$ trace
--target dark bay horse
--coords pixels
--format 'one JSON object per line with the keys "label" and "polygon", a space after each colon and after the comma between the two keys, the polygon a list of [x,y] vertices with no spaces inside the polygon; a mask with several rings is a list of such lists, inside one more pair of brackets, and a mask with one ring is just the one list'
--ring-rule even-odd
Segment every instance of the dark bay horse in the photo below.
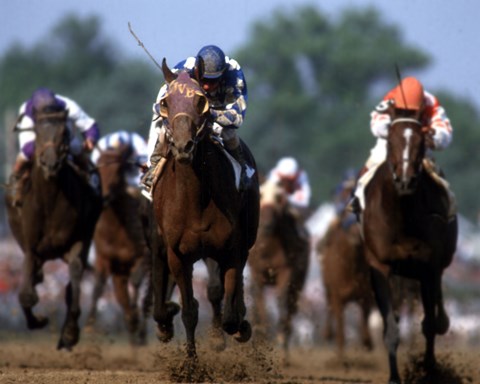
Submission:
{"label": "dark bay horse", "polygon": [[[198,82],[184,72],[173,74],[163,59],[162,68],[165,80],[169,85],[167,94],[161,102],[161,112],[169,121],[169,144],[171,152],[160,177],[153,187],[153,202],[156,219],[167,250],[166,260],[160,257],[153,261],[154,315],[162,340],[169,340],[173,334],[173,317],[176,312],[175,306],[168,302],[167,292],[168,270],[172,273],[180,292],[182,308],[181,316],[186,331],[188,360],[196,359],[195,331],[198,321],[198,303],[194,296],[192,281],[193,264],[203,258],[212,258],[218,265],[218,281],[222,283],[218,288],[224,298],[222,318],[222,327],[225,332],[235,336],[236,341],[247,341],[251,335],[251,326],[245,319],[246,311],[243,288],[243,270],[247,261],[249,250],[255,242],[258,224],[259,196],[257,172],[251,179],[250,186],[244,191],[237,190],[233,168],[222,148],[211,139],[211,129],[207,121],[209,108],[208,101]],[[252,168],[256,168],[254,160],[247,146],[242,142],[244,155]],[[199,59],[199,65],[196,69],[197,79],[202,77],[203,63]]]}
{"label": "dark bay horse", "polygon": [[288,211],[288,197],[284,188],[277,184],[267,181],[261,185],[260,216],[257,240],[250,252],[248,262],[251,278],[251,294],[253,302],[253,323],[259,335],[272,336],[268,334],[272,326],[265,303],[265,296],[267,287],[273,287],[276,293],[279,316],[277,330],[277,337],[284,351],[284,363],[289,364],[289,344],[292,332],[292,320],[298,309],[299,296],[305,284],[309,263],[309,246],[307,242],[301,247],[287,247],[284,241],[287,231],[291,231],[293,218]]}
{"label": "dark bay horse", "polygon": [[69,165],[69,155],[70,133],[66,125],[67,112],[38,115],[35,127],[35,150],[30,177],[26,184],[26,189],[22,206],[17,208],[12,206],[12,195],[6,194],[7,213],[11,229],[24,254],[23,279],[19,295],[19,300],[26,318],[28,328],[33,329],[43,328],[47,325],[48,319],[34,314],[33,308],[39,300],[35,285],[42,282],[43,278],[42,268],[45,262],[61,257],[68,265],[70,280],[66,288],[65,296],[67,308],[66,318],[61,331],[58,348],[71,349],[79,340],[80,331],[78,320],[81,312],[80,305],[80,285],[88,254],[96,222],[101,210],[101,195],[90,186],[86,177],[82,176]]}
{"label": "dark bay horse", "polygon": [[101,179],[103,202],[103,209],[97,223],[94,235],[95,259],[94,267],[95,275],[95,285],[92,295],[92,301],[87,322],[88,326],[94,326],[97,314],[97,303],[102,294],[108,278],[112,278],[114,293],[118,303],[123,311],[125,321],[132,345],[141,345],[146,343],[146,318],[141,318],[139,308],[140,291],[142,283],[148,272],[150,254],[147,247],[142,225],[140,207],[140,199],[144,200],[139,189],[128,185],[125,175],[130,171],[130,167],[138,166],[131,163],[132,145],[122,144],[117,147],[100,151],[97,166]]}
{"label": "dark bay horse", "polygon": [[426,151],[426,139],[422,129],[422,125],[416,118],[393,116],[387,140],[387,160],[379,167],[365,191],[365,209],[361,217],[367,258],[372,268],[372,281],[377,303],[383,319],[385,329],[384,338],[388,351],[390,370],[390,383],[401,383],[397,365],[397,349],[399,342],[399,333],[396,314],[393,309],[389,278],[393,275],[400,275],[420,281],[421,296],[424,312],[422,330],[426,340],[424,362],[427,372],[435,367],[434,343],[436,334],[445,334],[449,327],[449,319],[444,308],[442,289],[442,274],[451,262],[456,248],[457,234],[457,217],[449,213],[450,202],[447,190],[430,176]]}

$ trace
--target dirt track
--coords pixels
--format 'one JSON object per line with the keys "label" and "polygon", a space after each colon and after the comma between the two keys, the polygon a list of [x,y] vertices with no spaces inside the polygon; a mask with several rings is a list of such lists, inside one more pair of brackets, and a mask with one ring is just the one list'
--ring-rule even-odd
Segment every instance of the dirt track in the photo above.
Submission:
{"label": "dirt track", "polygon": [[[0,383],[21,383],[54,384],[89,383],[101,384],[120,383],[163,383],[192,381],[199,382],[292,384],[297,383],[387,383],[388,373],[383,346],[378,346],[372,354],[350,347],[344,361],[339,361],[331,347],[293,348],[290,367],[283,367],[280,352],[269,345],[256,346],[251,342],[241,345],[229,340],[226,351],[216,352],[210,350],[205,340],[199,339],[199,364],[193,368],[184,366],[183,349],[178,341],[163,346],[151,337],[149,346],[133,349],[123,340],[114,339],[104,335],[84,335],[79,345],[71,352],[55,350],[57,334],[48,335],[35,333],[7,337],[0,334]],[[417,360],[418,351],[400,349],[400,368],[406,383],[432,383],[439,384],[480,383],[480,349],[453,348],[444,341],[438,348],[439,369],[434,378],[425,381]]]}

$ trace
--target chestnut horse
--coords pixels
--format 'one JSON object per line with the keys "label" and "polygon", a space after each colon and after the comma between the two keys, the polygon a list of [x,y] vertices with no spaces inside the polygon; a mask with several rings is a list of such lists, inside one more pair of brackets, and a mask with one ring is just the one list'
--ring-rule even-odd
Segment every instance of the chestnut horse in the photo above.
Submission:
{"label": "chestnut horse", "polygon": [[[97,303],[103,292],[107,279],[111,276],[116,299],[123,311],[125,321],[132,345],[146,344],[146,319],[140,317],[138,304],[141,285],[147,273],[148,259],[150,255],[147,248],[140,215],[140,199],[143,199],[138,188],[129,186],[125,176],[132,166],[139,166],[131,163],[132,145],[124,144],[115,148],[111,148],[101,151],[96,164],[101,178],[103,202],[103,210],[97,223],[94,235],[95,259],[94,265],[95,277],[95,285],[92,295],[92,301],[87,322],[88,326],[93,326],[97,316]],[[137,220],[138,226],[131,224],[133,220]],[[130,287],[134,288],[130,295]]]}
{"label": "chestnut horse", "polygon": [[380,165],[365,191],[365,209],[360,219],[362,224],[367,258],[372,268],[372,281],[377,303],[383,319],[385,329],[384,340],[388,351],[390,371],[390,383],[401,383],[397,365],[397,349],[399,342],[399,333],[397,319],[392,306],[392,297],[389,280],[392,275],[400,275],[420,281],[421,296],[424,312],[422,330],[426,340],[424,363],[427,371],[433,369],[435,365],[434,343],[436,334],[445,334],[449,327],[449,319],[445,311],[442,292],[442,277],[444,269],[451,263],[456,248],[457,234],[457,220],[454,214],[449,213],[450,202],[447,190],[434,179],[429,170],[430,160],[425,157],[426,149],[426,139],[422,129],[422,125],[416,118],[406,117],[398,117],[394,114],[387,138],[387,154],[386,161]]}
{"label": "chestnut horse", "polygon": [[[365,255],[364,246],[359,226],[353,213],[343,208],[332,220],[327,232],[317,245],[316,251],[319,256],[327,306],[327,314],[323,337],[330,341],[335,334],[335,339],[338,355],[343,356],[345,344],[344,315],[346,307],[351,302],[358,304],[361,310],[359,328],[362,344],[368,351],[373,348],[372,340],[368,321],[374,305],[374,298],[370,281],[370,270]],[[354,184],[349,188],[344,188],[340,193],[349,201]]]}
{"label": "chestnut horse", "polygon": [[251,278],[251,294],[253,302],[253,322],[258,335],[271,336],[268,331],[272,329],[265,303],[265,294],[268,287],[274,287],[277,298],[277,308],[279,312],[277,336],[282,346],[284,354],[284,363],[289,364],[289,344],[292,332],[292,320],[298,309],[298,300],[305,283],[309,264],[309,243],[299,239],[289,246],[284,241],[288,232],[295,224],[294,219],[288,210],[288,197],[284,188],[275,183],[267,181],[261,185],[260,216],[257,240],[250,253],[248,262]]}
{"label": "chestnut horse", "polygon": [[[169,122],[168,132],[170,152],[160,177],[153,185],[153,203],[156,219],[167,250],[166,260],[160,257],[153,261],[154,307],[154,317],[161,340],[168,341],[173,335],[173,317],[176,312],[175,304],[167,302],[167,291],[168,271],[170,270],[180,291],[182,308],[181,316],[186,332],[186,349],[189,359],[196,359],[195,331],[198,321],[198,303],[194,296],[192,284],[193,265],[200,259],[208,257],[218,262],[219,280],[223,285],[218,288],[224,298],[222,327],[225,332],[234,336],[237,341],[247,341],[251,335],[251,326],[245,319],[246,311],[243,288],[243,270],[247,261],[249,250],[255,242],[258,224],[259,196],[257,172],[255,171],[246,190],[240,192],[236,186],[234,170],[222,147],[211,138],[212,132],[207,120],[209,108],[208,101],[198,82],[185,72],[174,74],[168,67],[164,58],[162,65],[164,77],[169,86],[168,91],[161,103],[161,113]],[[243,152],[251,169],[256,169],[255,162],[247,146],[242,142]],[[200,59],[195,72],[199,80],[203,73],[203,63]]]}
{"label": "chestnut horse", "polygon": [[27,182],[22,207],[12,207],[12,194],[6,194],[7,213],[11,229],[24,254],[23,277],[19,295],[19,300],[26,318],[28,328],[33,329],[44,328],[47,324],[49,319],[35,315],[32,309],[39,301],[35,285],[44,281],[42,268],[45,262],[61,257],[68,265],[70,280],[66,288],[66,299],[67,311],[57,348],[71,349],[79,340],[80,330],[78,321],[81,313],[80,302],[80,286],[96,222],[101,211],[101,194],[90,185],[86,176],[79,173],[70,165],[69,150],[71,134],[67,126],[67,112],[37,115],[35,127],[33,129],[36,135],[35,142],[35,149],[30,176]]}

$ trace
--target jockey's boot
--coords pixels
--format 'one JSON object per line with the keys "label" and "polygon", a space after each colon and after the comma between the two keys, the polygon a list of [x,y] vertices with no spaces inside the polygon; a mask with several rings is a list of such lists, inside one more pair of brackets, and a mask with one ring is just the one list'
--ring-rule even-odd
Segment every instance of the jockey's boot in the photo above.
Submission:
{"label": "jockey's boot", "polygon": [[28,179],[29,174],[28,169],[32,163],[30,161],[19,156],[18,156],[14,165],[9,181],[9,185],[11,190],[10,194],[12,197],[12,205],[16,207],[22,206],[23,198],[23,192],[27,178]]}
{"label": "jockey's boot", "polygon": [[150,157],[150,167],[147,169],[142,177],[140,182],[142,190],[142,195],[151,201],[152,201],[152,196],[151,191],[154,184],[159,177],[166,161],[166,155],[168,150],[166,140],[161,140],[157,139],[154,149]]}
{"label": "jockey's boot", "polygon": [[442,171],[436,164],[434,160],[430,158],[425,158],[423,161],[424,168],[433,180],[439,185],[444,188],[447,194],[448,198],[448,219],[452,219],[457,213],[457,205],[456,198],[453,192],[450,188],[449,182],[445,179]]}
{"label": "jockey's boot", "polygon": [[240,144],[236,147],[231,149],[228,149],[226,145],[225,148],[232,157],[240,164],[241,168],[240,180],[239,185],[239,191],[245,191],[247,188],[249,183],[249,179],[247,176],[246,172],[247,164],[244,155],[243,150],[241,145]]}

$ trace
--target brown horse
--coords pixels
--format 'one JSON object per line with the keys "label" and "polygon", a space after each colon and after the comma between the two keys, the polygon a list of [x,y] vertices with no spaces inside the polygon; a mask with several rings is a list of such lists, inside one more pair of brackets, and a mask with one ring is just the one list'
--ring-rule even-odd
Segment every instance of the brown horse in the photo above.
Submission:
{"label": "brown horse", "polygon": [[[154,307],[154,318],[157,323],[160,339],[167,341],[173,336],[173,317],[176,311],[175,304],[166,302],[168,270],[170,270],[180,291],[182,306],[182,319],[186,332],[187,343],[186,348],[188,358],[196,359],[195,331],[198,321],[198,303],[194,296],[192,281],[193,264],[201,258],[212,258],[218,263],[219,280],[223,285],[218,288],[224,298],[222,325],[223,331],[235,336],[237,341],[247,341],[251,335],[251,325],[244,319],[246,312],[243,289],[243,270],[246,264],[249,250],[255,241],[258,223],[259,198],[258,181],[255,171],[248,188],[244,191],[237,190],[233,168],[220,146],[211,139],[211,129],[207,121],[209,108],[208,101],[197,81],[184,72],[172,74],[164,59],[162,66],[164,77],[169,86],[167,94],[161,102],[161,112],[169,122],[169,145],[171,153],[168,157],[161,176],[153,185],[153,202],[156,219],[167,249],[166,260],[160,257],[153,261]],[[252,168],[256,169],[254,159],[246,145],[242,143],[244,155]],[[196,70],[197,78],[201,78],[203,66],[201,60]]]}
{"label": "brown horse", "polygon": [[445,188],[435,181],[428,171],[429,160],[425,158],[426,140],[421,124],[416,118],[392,116],[392,121],[387,140],[387,157],[385,162],[379,167],[365,191],[365,210],[361,216],[367,258],[372,268],[372,281],[377,303],[383,319],[385,329],[384,338],[388,351],[390,370],[390,383],[401,383],[396,358],[399,339],[397,319],[393,309],[389,278],[393,273],[420,281],[424,315],[422,330],[426,340],[424,363],[427,370],[431,370],[435,365],[434,343],[436,334],[445,334],[449,327],[449,319],[444,308],[441,283],[443,271],[451,263],[456,246],[457,234],[457,221],[456,216],[449,214],[449,197]]}
{"label": "brown horse", "polygon": [[288,246],[284,241],[287,233],[295,225],[288,209],[288,197],[283,187],[268,181],[261,185],[260,216],[257,240],[250,253],[248,261],[251,277],[251,294],[253,301],[253,322],[259,335],[270,336],[267,331],[271,326],[265,302],[266,287],[274,287],[278,301],[277,306],[279,313],[277,337],[281,344],[284,352],[285,363],[289,363],[289,344],[292,332],[292,320],[298,309],[298,300],[305,283],[309,262],[309,243],[298,238],[294,247]]}
{"label": "brown horse", "polygon": [[68,264],[70,280],[66,288],[67,313],[58,344],[58,349],[64,348],[71,349],[79,340],[80,330],[78,322],[80,315],[80,285],[88,254],[96,222],[101,210],[101,195],[90,186],[86,178],[75,171],[69,164],[69,152],[70,134],[66,123],[67,113],[61,113],[38,115],[34,129],[35,137],[35,150],[31,172],[24,195],[23,205],[18,208],[12,206],[12,195],[6,194],[7,213],[11,229],[24,254],[23,280],[19,295],[19,300],[26,318],[28,328],[33,329],[43,328],[47,325],[48,319],[35,315],[32,309],[39,300],[35,285],[43,281],[42,268],[45,262],[52,259],[61,258]]}
{"label": "brown horse", "polygon": [[[344,314],[346,306],[351,302],[357,303],[361,310],[361,315],[359,331],[361,338],[362,344],[367,350],[371,350],[373,346],[368,322],[374,303],[374,299],[370,281],[370,269],[365,257],[364,246],[359,226],[354,215],[344,209],[333,220],[325,236],[317,245],[316,250],[320,257],[321,269],[327,304],[327,315],[324,332],[324,336],[328,340],[332,339],[334,334],[339,356],[343,355],[345,343],[344,326]],[[335,318],[335,333],[332,325]],[[347,198],[351,197],[349,192]]]}
{"label": "brown horse", "polygon": [[[130,337],[130,341],[133,345],[146,343],[146,319],[140,317],[138,304],[141,285],[147,273],[148,258],[150,257],[144,236],[140,214],[140,190],[128,185],[125,176],[135,164],[131,164],[131,156],[133,149],[131,145],[124,144],[117,147],[101,151],[97,163],[102,185],[103,209],[95,229],[94,238],[94,243],[96,255],[94,267],[95,275],[95,285],[92,295],[92,301],[87,323],[90,327],[94,325],[97,314],[97,303],[103,292],[108,277],[112,278],[115,296],[123,311],[125,321]],[[131,295],[129,291],[130,287],[134,288]]]}

